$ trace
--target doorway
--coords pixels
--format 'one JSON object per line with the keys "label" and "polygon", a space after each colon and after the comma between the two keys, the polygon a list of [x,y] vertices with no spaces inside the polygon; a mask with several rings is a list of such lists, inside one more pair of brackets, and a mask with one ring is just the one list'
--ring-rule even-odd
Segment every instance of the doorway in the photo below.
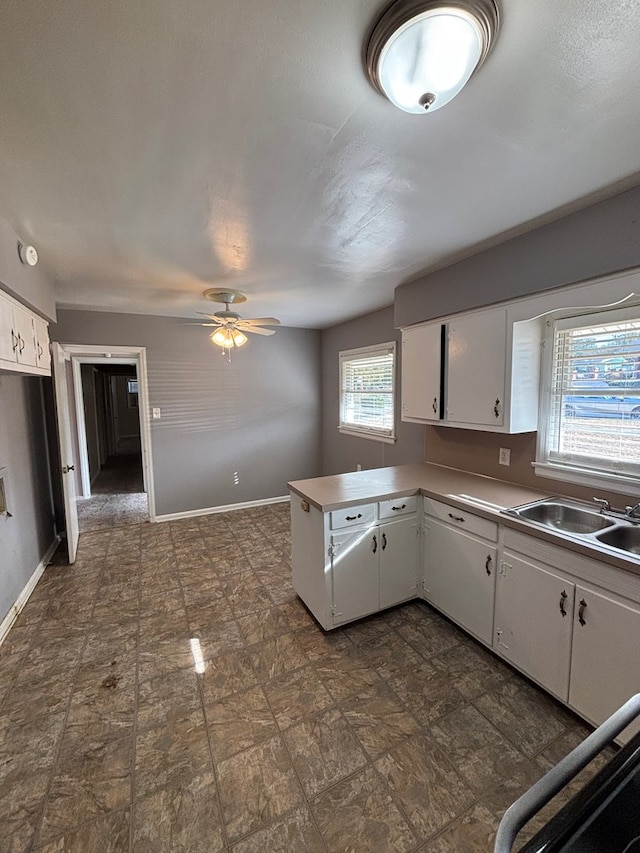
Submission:
{"label": "doorway", "polygon": [[[53,343],[51,347],[60,452],[60,468],[69,563],[75,561],[79,533],[78,496],[83,500],[101,497],[97,492],[103,486],[98,481],[110,457],[128,456],[141,450],[142,491],[128,491],[140,488],[138,473],[136,486],[130,471],[125,475],[117,475],[115,468],[102,496],[102,513],[89,513],[91,527],[84,525],[83,530],[132,522],[139,523],[142,511],[150,522],[155,521],[155,510],[146,357],[145,347],[96,346]],[[118,382],[102,378],[103,374],[128,375],[126,387],[127,399],[126,407],[137,412],[139,432],[128,432],[134,412],[125,413],[124,408],[118,410],[117,417],[126,422],[116,428],[112,415],[118,390]],[[84,373],[93,377],[86,408],[82,380],[83,365],[92,365]],[[129,513],[123,511],[122,503],[135,504],[132,495],[138,495],[137,506]],[[107,505],[113,494],[121,496],[120,506]],[[95,434],[88,440],[87,421]],[[89,444],[94,455],[93,464],[89,460]],[[116,457],[115,466],[127,467]],[[134,395],[137,390],[138,404],[136,409]],[[125,372],[120,374],[120,366],[126,366]],[[122,487],[126,478],[129,486]]]}
{"label": "doorway", "polygon": [[149,508],[143,473],[137,366],[135,362],[114,364],[112,359],[103,358],[96,361],[89,361],[88,357],[72,357],[78,429],[81,491],[77,499],[79,533],[149,521]]}

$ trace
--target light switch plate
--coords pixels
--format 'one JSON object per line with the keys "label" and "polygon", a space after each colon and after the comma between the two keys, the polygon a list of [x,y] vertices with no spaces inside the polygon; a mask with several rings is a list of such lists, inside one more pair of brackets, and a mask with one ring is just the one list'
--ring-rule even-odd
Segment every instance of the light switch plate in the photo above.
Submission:
{"label": "light switch plate", "polygon": [[161,415],[161,412],[159,407],[153,407],[152,410],[152,418],[155,419],[160,419]]}

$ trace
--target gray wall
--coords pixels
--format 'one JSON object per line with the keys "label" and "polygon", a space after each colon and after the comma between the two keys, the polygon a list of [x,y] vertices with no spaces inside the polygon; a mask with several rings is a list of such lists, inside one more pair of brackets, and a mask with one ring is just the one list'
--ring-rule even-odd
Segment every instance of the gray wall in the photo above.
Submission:
{"label": "gray wall", "polygon": [[161,419],[151,421],[156,510],[161,515],[287,495],[286,481],[320,474],[320,335],[319,331],[282,328],[272,337],[251,336],[247,346],[233,352],[231,362],[208,339],[208,330],[199,326],[186,326],[181,319],[108,313],[59,310],[57,326],[52,327],[52,338],[60,342],[105,346],[146,346],[151,407],[161,408]]}
{"label": "gray wall", "polygon": [[128,408],[128,381],[136,376],[133,372],[129,377],[125,376],[114,376],[111,381],[115,383],[116,389],[116,400],[118,424],[118,431],[119,437],[130,437],[140,435],[140,430],[139,411],[137,406],[134,408]]}
{"label": "gray wall", "polygon": [[398,287],[395,292],[395,325],[400,327],[442,316],[598,277],[609,273],[640,266],[640,186],[591,206],[557,221],[509,240],[466,259]]}
{"label": "gray wall", "polygon": [[6,481],[7,507],[12,517],[0,517],[0,621],[4,618],[33,573],[55,537],[53,512],[50,491],[46,436],[41,383],[51,380],[12,374],[0,374],[0,467],[7,467]]}
{"label": "gray wall", "polygon": [[[50,399],[52,380],[0,372],[0,467],[8,467],[8,489],[12,518],[0,518],[0,621],[4,618],[56,537],[50,495],[50,480],[46,441],[46,428],[42,405],[42,392]],[[20,263],[17,251],[18,236],[6,220],[0,218],[0,287],[47,318],[56,317],[52,286],[41,263],[33,269]]]}
{"label": "gray wall", "polygon": [[[393,308],[390,307],[322,331],[322,425],[323,471],[325,475],[356,470],[357,463],[367,469],[424,461],[424,442],[425,428],[420,425],[404,423],[400,420],[400,380],[401,336],[393,327]],[[345,435],[338,433],[339,413],[339,372],[338,355],[340,351],[392,341],[397,341],[396,443],[392,445]]]}
{"label": "gray wall", "polygon": [[53,290],[51,282],[44,269],[43,257],[35,267],[31,267],[20,262],[17,249],[18,241],[25,243],[30,242],[24,235],[22,240],[6,220],[0,218],[0,286],[22,302],[49,320],[55,319],[56,311]]}

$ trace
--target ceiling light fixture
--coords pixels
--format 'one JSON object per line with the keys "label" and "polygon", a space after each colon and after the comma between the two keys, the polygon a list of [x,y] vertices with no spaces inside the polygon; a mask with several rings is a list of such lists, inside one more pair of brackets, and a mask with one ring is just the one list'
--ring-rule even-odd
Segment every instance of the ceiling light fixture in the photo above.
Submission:
{"label": "ceiling light fixture", "polygon": [[459,93],[475,71],[482,65],[494,42],[499,27],[499,12],[494,0],[398,0],[387,8],[375,25],[366,46],[365,61],[368,75],[375,88],[400,109],[409,113],[432,112],[447,104]]}

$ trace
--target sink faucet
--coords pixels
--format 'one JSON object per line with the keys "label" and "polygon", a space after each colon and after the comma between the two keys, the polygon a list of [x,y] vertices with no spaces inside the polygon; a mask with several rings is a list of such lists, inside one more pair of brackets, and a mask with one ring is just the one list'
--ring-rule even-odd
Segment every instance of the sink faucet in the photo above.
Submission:
{"label": "sink faucet", "polygon": [[[604,513],[610,511],[611,511],[611,507],[610,502],[606,499],[601,499],[597,497],[593,497],[593,501],[600,505],[600,512]],[[637,505],[636,507],[633,509],[637,509]]]}
{"label": "sink faucet", "polygon": [[640,501],[633,506],[625,506],[625,515],[630,518],[640,518]]}

